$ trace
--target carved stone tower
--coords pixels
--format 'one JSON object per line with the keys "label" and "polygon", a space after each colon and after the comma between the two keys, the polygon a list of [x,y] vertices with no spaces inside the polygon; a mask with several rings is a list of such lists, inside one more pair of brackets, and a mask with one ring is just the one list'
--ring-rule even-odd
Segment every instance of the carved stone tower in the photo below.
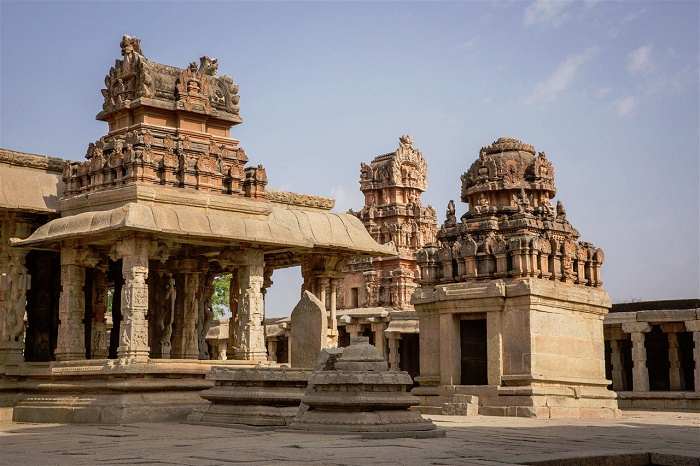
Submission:
{"label": "carved stone tower", "polygon": [[[416,264],[415,252],[426,245],[434,242],[437,228],[435,209],[422,205],[421,196],[427,185],[427,164],[420,151],[414,148],[410,136],[404,135],[399,140],[399,146],[395,151],[375,157],[370,164],[361,163],[360,188],[365,197],[365,205],[356,215],[360,218],[370,234],[379,243],[394,242],[399,254],[389,257],[357,259],[349,263],[343,283],[340,326],[344,325],[349,337],[363,333],[363,327],[371,327],[371,341],[383,351],[385,334],[389,339],[389,362],[392,367],[399,365],[398,340],[404,332],[412,333],[415,338],[418,328],[410,298],[417,285],[419,270]],[[408,362],[404,359],[403,369],[411,372]],[[404,340],[404,352],[410,343]]]}
{"label": "carved stone tower", "polygon": [[413,302],[420,320],[420,393],[425,396],[457,392],[478,395],[481,413],[545,417],[614,416],[616,411],[615,395],[607,389],[604,367],[603,319],[610,306],[609,297],[603,289],[600,271],[604,257],[601,249],[579,239],[579,234],[569,222],[561,201],[553,208],[549,201],[555,196],[554,169],[544,153],[536,153],[533,146],[512,138],[501,138],[480,151],[479,157],[462,177],[461,199],[470,206],[458,223],[453,202],[449,204],[445,221],[437,234],[438,244],[422,248],[416,256],[421,270],[421,286],[414,295]]}

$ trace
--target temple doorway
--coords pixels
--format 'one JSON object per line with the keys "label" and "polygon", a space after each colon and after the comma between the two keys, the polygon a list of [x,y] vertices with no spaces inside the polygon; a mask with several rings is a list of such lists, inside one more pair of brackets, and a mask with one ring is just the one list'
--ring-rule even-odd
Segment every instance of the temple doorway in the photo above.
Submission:
{"label": "temple doorway", "polygon": [[485,385],[488,383],[487,372],[487,346],[486,319],[475,319],[471,320],[460,320],[460,337],[461,359],[461,385]]}
{"label": "temple doorway", "polygon": [[669,350],[667,336],[658,325],[654,325],[649,333],[645,334],[645,343],[647,355],[647,361],[649,384],[650,391],[666,391],[670,390],[670,385],[669,370],[670,366],[669,361]]}
{"label": "temple doorway", "polygon": [[419,333],[402,333],[399,342],[399,352],[400,356],[399,361],[399,366],[402,371],[406,371],[414,380],[415,385],[415,379],[419,374]]}

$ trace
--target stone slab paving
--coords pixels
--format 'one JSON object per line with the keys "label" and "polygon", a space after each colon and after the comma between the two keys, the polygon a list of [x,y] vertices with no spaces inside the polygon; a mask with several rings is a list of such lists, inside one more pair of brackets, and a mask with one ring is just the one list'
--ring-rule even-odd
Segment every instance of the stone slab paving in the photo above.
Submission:
{"label": "stone slab paving", "polygon": [[178,424],[78,425],[32,424],[0,424],[0,465],[112,465],[129,464],[152,465],[308,465],[404,465],[421,464],[444,465],[495,465],[514,464],[573,454],[625,453],[659,451],[700,457],[700,413],[625,412],[624,417],[615,421],[549,420],[477,416],[473,417],[431,416],[447,433],[446,438],[372,440],[334,435],[316,435],[300,433]]}

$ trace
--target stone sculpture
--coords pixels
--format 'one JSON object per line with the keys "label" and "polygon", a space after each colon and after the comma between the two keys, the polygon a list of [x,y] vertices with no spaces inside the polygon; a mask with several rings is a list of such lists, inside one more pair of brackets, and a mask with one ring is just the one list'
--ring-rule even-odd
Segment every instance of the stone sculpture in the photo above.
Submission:
{"label": "stone sculpture", "polygon": [[318,355],[322,348],[326,346],[327,338],[326,310],[324,304],[309,291],[304,291],[300,300],[294,309],[291,315],[291,364],[293,368],[312,368],[316,362]]}

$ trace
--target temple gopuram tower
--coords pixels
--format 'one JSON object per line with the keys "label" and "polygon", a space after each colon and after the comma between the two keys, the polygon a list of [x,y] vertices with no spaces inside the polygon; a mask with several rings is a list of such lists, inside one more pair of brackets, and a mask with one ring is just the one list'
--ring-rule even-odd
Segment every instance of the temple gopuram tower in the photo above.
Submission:
{"label": "temple gopuram tower", "polygon": [[413,301],[420,320],[420,386],[413,391],[424,397],[423,404],[430,405],[452,394],[479,395],[480,413],[540,417],[610,417],[617,413],[615,394],[607,389],[604,365],[603,319],[610,306],[609,297],[602,287],[601,271],[604,255],[601,249],[581,240],[579,234],[569,221],[561,201],[554,208],[549,202],[555,196],[554,168],[543,152],[537,153],[532,146],[512,138],[501,138],[480,151],[479,157],[462,176],[461,200],[469,205],[468,210],[458,221],[453,201],[448,206],[446,219],[437,235],[438,244],[421,249],[417,256],[421,272],[421,285],[414,294]]}
{"label": "temple gopuram tower", "polygon": [[[399,254],[389,257],[360,258],[350,262],[342,283],[342,298],[339,324],[344,331],[344,343],[349,343],[349,337],[365,334],[384,353],[387,349],[390,366],[417,373],[418,342],[417,337],[418,328],[416,316],[410,301],[417,284],[419,271],[415,257],[416,251],[435,240],[437,226],[435,210],[422,204],[421,197],[427,186],[427,164],[420,151],[414,148],[411,136],[406,135],[399,137],[399,146],[395,151],[375,157],[370,164],[361,163],[360,188],[365,198],[365,205],[356,215],[363,223],[372,237],[380,244],[393,242]],[[384,342],[384,337],[388,338],[388,349]]]}

